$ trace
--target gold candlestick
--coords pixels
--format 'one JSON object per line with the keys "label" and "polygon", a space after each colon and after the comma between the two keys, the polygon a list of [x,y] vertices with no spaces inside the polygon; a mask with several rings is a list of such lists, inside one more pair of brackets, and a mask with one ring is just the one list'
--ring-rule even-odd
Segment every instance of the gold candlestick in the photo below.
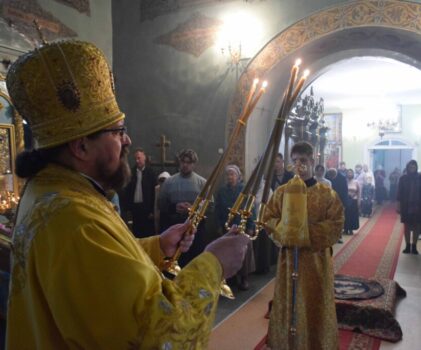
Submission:
{"label": "gold candlestick", "polygon": [[[191,228],[184,235],[191,235],[198,226],[204,215],[214,191],[216,182],[226,163],[229,154],[240,134],[241,129],[245,126],[249,117],[263,94],[266,90],[267,84],[265,80],[257,94],[253,99],[253,97],[257,88],[258,80],[255,79],[248,95],[244,109],[238,120],[229,140],[228,145],[201,191],[190,209],[189,220],[191,223]],[[167,259],[164,264],[166,271],[176,275],[180,270],[177,261],[181,253],[180,247],[178,247],[173,257]]]}

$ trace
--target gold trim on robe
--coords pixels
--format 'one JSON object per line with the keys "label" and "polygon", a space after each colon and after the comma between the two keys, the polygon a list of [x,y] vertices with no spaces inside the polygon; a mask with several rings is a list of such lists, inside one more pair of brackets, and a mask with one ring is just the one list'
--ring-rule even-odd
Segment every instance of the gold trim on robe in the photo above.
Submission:
{"label": "gold trim on robe", "polygon": [[[334,295],[334,281],[333,262],[331,248],[339,239],[343,226],[344,220],[343,207],[337,194],[326,185],[318,183],[307,188],[307,205],[310,247],[299,248],[297,292],[296,297],[296,335],[292,337],[290,333],[291,319],[292,295],[293,249],[289,247],[281,247],[278,262],[274,296],[270,318],[268,337],[268,346],[273,349],[282,350],[294,349],[329,350],[339,349],[338,335]],[[270,200],[265,212],[265,222],[270,222],[272,227],[277,227],[281,219],[283,199],[285,189],[285,185],[278,188]]]}
{"label": "gold trim on robe", "polygon": [[199,349],[206,348],[216,309],[222,272],[221,266],[215,256],[210,253],[204,253],[188,264],[172,282],[164,277],[156,266],[161,264],[163,255],[160,249],[158,236],[137,241],[109,201],[92,187],[89,181],[79,174],[56,165],[50,165],[30,181],[21,200],[13,241],[13,255],[11,285],[7,324],[7,349],[63,349],[72,348],[95,349]]}

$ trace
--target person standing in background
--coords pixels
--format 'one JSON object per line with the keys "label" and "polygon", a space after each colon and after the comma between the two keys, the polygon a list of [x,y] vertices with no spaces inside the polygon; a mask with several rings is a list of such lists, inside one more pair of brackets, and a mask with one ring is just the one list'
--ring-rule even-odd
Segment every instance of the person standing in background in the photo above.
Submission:
{"label": "person standing in background", "polygon": [[158,203],[160,188],[165,181],[171,176],[166,170],[158,175],[158,179],[157,184],[155,187],[155,191],[154,210],[154,219],[155,233],[159,235],[160,229],[160,213]]}
{"label": "person standing in background", "polygon": [[285,184],[291,179],[293,178],[294,174],[291,172],[285,169],[285,166],[283,157],[282,153],[278,153],[275,160],[274,170],[274,174],[272,179],[271,188],[273,192],[277,187],[278,187]]}
{"label": "person standing in background", "polygon": [[396,199],[397,192],[399,179],[401,175],[401,174],[400,170],[397,167],[390,173],[389,178],[390,187],[389,194],[389,198],[391,201],[395,201]]}
{"label": "person standing in background", "polygon": [[[336,169],[334,168],[330,168],[326,173],[326,178],[331,181],[332,185],[332,189],[336,192],[341,200],[343,206],[345,210],[349,204],[348,193],[347,181],[345,177],[338,173]],[[342,233],[338,242],[339,243],[343,243],[342,237]]]}
{"label": "person standing in background", "polygon": [[[271,265],[275,265],[277,261],[278,253],[279,249],[270,238],[267,233],[266,229],[261,229],[257,236],[253,242],[253,246],[255,258],[256,266],[256,274],[265,274],[269,272]],[[256,210],[256,216],[259,210],[262,199],[264,188],[266,182],[263,178],[257,191],[254,205]],[[273,190],[269,189],[269,194],[268,199],[273,194]]]}
{"label": "person standing in background", "polygon": [[346,164],[343,160],[342,162],[340,162],[338,170],[337,170],[339,174],[340,174],[346,178],[347,172]]}
{"label": "person standing in background", "polygon": [[360,196],[361,190],[358,181],[354,179],[354,172],[352,169],[348,169],[347,177],[348,195],[348,205],[345,210],[345,221],[344,228],[345,234],[352,235],[354,230],[359,229],[359,218]]}
{"label": "person standing in background", "polygon": [[[364,185],[365,181],[366,174],[363,170],[363,168],[361,164],[356,164],[355,167],[354,175],[354,179],[358,182],[360,190],[361,190],[363,185]],[[345,179],[347,179],[347,174],[345,174]],[[372,176],[373,181],[374,183],[374,176]]]}
{"label": "person standing in background", "polygon": [[[241,172],[238,166],[231,164],[226,166],[225,171],[225,184],[218,189],[215,199],[215,210],[219,228],[225,233],[227,230],[225,226],[230,209],[243,189],[244,185]],[[249,274],[255,271],[255,260],[252,241],[250,241],[242,267],[237,273],[237,280],[236,282],[239,290],[249,290]],[[253,220],[255,215],[248,218],[246,225],[246,232],[249,236],[253,234],[254,226]],[[240,218],[237,214],[236,216],[231,224],[240,225]]]}
{"label": "person standing in background", "polygon": [[[190,208],[199,194],[206,182],[204,178],[196,173],[194,169],[199,159],[195,151],[191,149],[183,149],[178,153],[179,172],[173,175],[166,180],[161,187],[158,202],[160,213],[160,225],[161,229],[165,229],[177,223],[182,223],[186,221],[188,217]],[[202,220],[197,229],[197,235],[190,250],[186,254],[182,254],[179,260],[180,267],[184,266],[204,250],[206,243],[206,231],[205,220]]]}
{"label": "person standing in background", "polygon": [[372,209],[374,198],[374,187],[372,184],[372,180],[370,176],[367,176],[361,192],[362,192],[361,199],[361,216],[364,217],[370,217],[372,214]]}
{"label": "person standing in background", "polygon": [[[420,193],[421,187],[421,176],[418,172],[418,163],[414,160],[410,160],[406,166],[406,173],[400,177],[398,185],[397,200],[397,211],[400,215],[401,221],[404,225],[404,234],[406,246],[402,253],[406,254],[412,253],[418,256],[417,244],[421,229],[421,197]],[[411,231],[412,233],[412,244],[411,241]]]}
{"label": "person standing in background", "polygon": [[130,213],[133,223],[133,231],[136,237],[147,237],[155,234],[154,227],[154,207],[155,193],[156,175],[152,169],[148,164],[146,152],[141,148],[137,148],[134,153],[134,157],[136,165],[132,168],[132,174],[130,182],[123,191],[124,200],[121,201],[123,212],[124,212],[123,217],[127,219]]}
{"label": "person standing in background", "polygon": [[319,164],[315,166],[315,178],[317,182],[322,183],[330,187],[332,187],[332,185],[331,181],[325,178],[325,169],[323,165]]}
{"label": "person standing in background", "polygon": [[[375,199],[377,202],[377,204],[381,205],[387,198],[387,190],[385,186],[384,181],[386,177],[386,173],[381,165],[380,166],[379,164],[378,169],[376,169],[374,173],[375,185]],[[369,175],[365,176],[368,177]]]}

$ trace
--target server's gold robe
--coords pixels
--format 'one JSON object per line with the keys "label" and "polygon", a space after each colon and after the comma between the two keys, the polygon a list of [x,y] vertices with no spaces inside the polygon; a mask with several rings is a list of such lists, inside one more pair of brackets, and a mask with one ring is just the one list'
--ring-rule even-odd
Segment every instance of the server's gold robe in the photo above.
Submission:
{"label": "server's gold robe", "polygon": [[13,258],[11,284],[7,324],[7,349],[200,349],[206,347],[215,312],[222,273],[220,264],[212,254],[204,253],[187,265],[173,282],[163,278],[158,268],[163,258],[157,236],[138,241],[133,236],[112,205],[86,178],[75,172],[54,165],[50,165],[30,181],[21,202],[13,239]]}
{"label": "server's gold robe", "polygon": [[[281,247],[278,262],[274,298],[270,318],[268,337],[268,344],[270,348],[278,350],[291,349],[331,350],[338,349],[338,335],[334,296],[334,278],[331,246],[336,243],[340,236],[344,224],[343,208],[340,200],[336,193],[327,186],[313,181],[311,186],[307,188],[307,206],[309,231],[311,248],[299,248],[297,292],[296,297],[296,335],[292,337],[289,331],[291,326],[292,292],[293,252],[292,247]],[[265,221],[275,228],[281,220],[283,197],[286,184],[276,190],[269,202],[265,214]]]}

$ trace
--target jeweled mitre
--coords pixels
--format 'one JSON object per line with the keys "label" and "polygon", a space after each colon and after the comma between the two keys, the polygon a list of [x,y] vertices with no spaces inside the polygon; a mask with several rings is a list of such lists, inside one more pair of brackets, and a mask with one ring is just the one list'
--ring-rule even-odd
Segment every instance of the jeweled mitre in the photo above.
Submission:
{"label": "jeweled mitre", "polygon": [[8,91],[14,105],[23,118],[29,123],[38,149],[56,146],[103,129],[123,119],[125,115],[120,111],[115,98],[113,76],[106,60],[102,52],[92,44],[78,41],[63,41],[45,45],[21,56],[10,68],[6,80]]}

